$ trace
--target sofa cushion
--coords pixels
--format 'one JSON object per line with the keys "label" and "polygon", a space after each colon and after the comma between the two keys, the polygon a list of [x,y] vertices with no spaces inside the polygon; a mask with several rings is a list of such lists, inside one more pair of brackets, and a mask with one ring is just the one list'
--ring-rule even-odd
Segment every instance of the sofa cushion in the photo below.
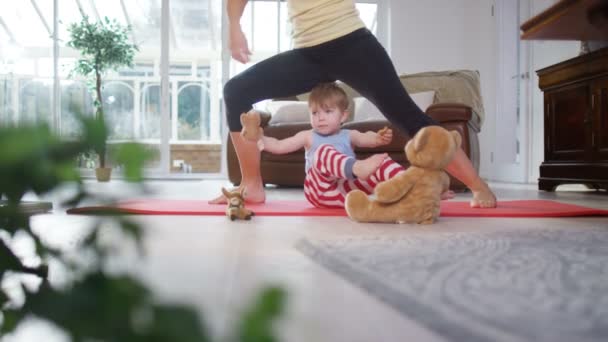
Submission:
{"label": "sofa cushion", "polygon": [[[355,112],[353,121],[385,120],[385,116],[380,111],[371,101],[363,97],[354,97],[355,108]],[[424,92],[410,94],[411,98],[422,111],[425,112],[429,106],[433,104],[435,92],[433,91],[426,91]]]}
{"label": "sofa cushion", "polygon": [[433,90],[436,92],[435,99],[435,103],[461,103],[471,107],[473,111],[479,118],[479,125],[483,124],[485,116],[480,87],[480,76],[478,71],[468,70],[452,70],[450,71],[439,71],[410,74],[400,76],[401,81],[408,92],[413,93],[424,91]]}
{"label": "sofa cushion", "polygon": [[310,118],[308,104],[306,101],[271,101],[266,104],[266,110],[271,114],[270,125],[275,124],[309,122]]}
{"label": "sofa cushion", "polygon": [[[347,110],[349,114],[349,115],[346,121],[352,121],[354,114],[355,108],[353,98],[357,96],[360,96],[357,92],[343,82],[337,82],[338,86],[344,90],[348,98],[348,105]],[[301,94],[297,95],[297,99],[303,101],[308,101],[308,100],[310,93],[303,93],[305,94]]]}

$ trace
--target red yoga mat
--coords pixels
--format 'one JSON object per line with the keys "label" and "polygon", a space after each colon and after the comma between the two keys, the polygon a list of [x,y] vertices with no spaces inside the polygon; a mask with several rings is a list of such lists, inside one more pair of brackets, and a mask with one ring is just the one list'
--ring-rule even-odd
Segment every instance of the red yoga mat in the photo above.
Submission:
{"label": "red yoga mat", "polygon": [[[497,207],[489,209],[471,208],[469,202],[443,201],[441,205],[441,217],[565,217],[588,216],[608,216],[608,210],[602,210],[545,200],[515,200],[513,201],[499,201]],[[142,199],[120,202],[117,207],[97,206],[74,208],[66,211],[70,214],[91,214],[89,215],[112,213],[150,215],[225,215],[226,205],[209,204],[204,200],[173,200],[151,199]],[[255,212],[256,216],[346,216],[345,209],[321,209],[312,207],[308,202],[300,200],[269,201],[263,204],[252,204],[247,207]]]}

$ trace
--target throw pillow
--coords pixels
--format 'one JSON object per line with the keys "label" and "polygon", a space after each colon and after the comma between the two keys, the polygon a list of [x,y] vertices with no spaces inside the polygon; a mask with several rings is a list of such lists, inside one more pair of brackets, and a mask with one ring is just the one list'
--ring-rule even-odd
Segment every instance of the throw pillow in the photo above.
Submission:
{"label": "throw pillow", "polygon": [[309,110],[307,101],[269,101],[266,106],[266,110],[271,114],[271,118],[268,124],[294,123],[297,122],[309,122]]}
{"label": "throw pillow", "polygon": [[[357,97],[353,99],[355,103],[355,110],[354,121],[360,121],[383,120],[387,119],[384,116],[376,106],[364,97]],[[435,91],[428,91],[411,94],[409,95],[419,108],[424,112],[425,112],[428,107],[433,104]]]}

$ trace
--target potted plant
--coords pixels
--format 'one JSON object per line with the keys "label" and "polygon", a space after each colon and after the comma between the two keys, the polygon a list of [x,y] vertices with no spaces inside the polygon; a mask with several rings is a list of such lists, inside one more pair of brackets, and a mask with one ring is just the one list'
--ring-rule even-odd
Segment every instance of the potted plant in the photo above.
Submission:
{"label": "potted plant", "polygon": [[[129,35],[132,27],[120,25],[115,19],[111,20],[105,17],[103,21],[91,22],[88,17],[84,16],[81,22],[69,24],[68,30],[70,38],[66,45],[80,52],[80,56],[72,72],[84,76],[94,92],[95,118],[100,121],[104,121],[104,116],[102,92],[102,78],[107,71],[114,70],[125,66],[132,67],[134,55],[138,49],[136,45],[131,43]],[[99,164],[96,170],[97,181],[109,181],[112,169],[106,166],[106,158],[107,146],[105,142],[94,151],[99,157]]]}

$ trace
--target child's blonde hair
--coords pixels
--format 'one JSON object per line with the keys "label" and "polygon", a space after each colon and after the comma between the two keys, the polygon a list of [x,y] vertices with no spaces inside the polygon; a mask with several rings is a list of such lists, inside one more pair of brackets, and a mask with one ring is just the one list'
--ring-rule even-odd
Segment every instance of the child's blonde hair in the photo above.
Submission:
{"label": "child's blonde hair", "polygon": [[348,108],[348,98],[344,90],[338,86],[334,81],[329,83],[322,83],[314,87],[309,95],[308,104],[311,109],[315,109],[320,108],[324,109],[336,107],[343,112]]}

